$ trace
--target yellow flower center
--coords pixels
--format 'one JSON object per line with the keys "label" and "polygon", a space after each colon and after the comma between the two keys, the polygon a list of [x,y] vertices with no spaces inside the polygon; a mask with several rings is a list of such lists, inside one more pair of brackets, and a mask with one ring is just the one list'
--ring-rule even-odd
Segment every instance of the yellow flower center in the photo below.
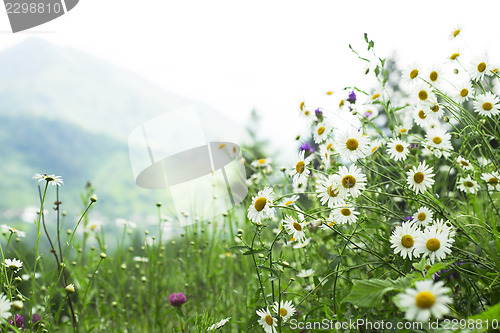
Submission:
{"label": "yellow flower center", "polygon": [[407,131],[407,129],[406,128],[402,128],[398,131],[401,133],[406,133]]}
{"label": "yellow flower center", "polygon": [[359,146],[359,144],[357,140],[355,139],[348,139],[346,142],[346,148],[352,151],[356,150]]}
{"label": "yellow flower center", "polygon": [[434,136],[433,141],[435,144],[440,144],[442,141],[443,140],[439,137],[435,137]]}
{"label": "yellow flower center", "polygon": [[302,231],[302,228],[300,224],[296,222],[294,222],[293,225],[294,229],[298,231]]}
{"label": "yellow flower center", "polygon": [[342,108],[344,104],[344,99],[342,99],[339,104],[339,108]]}
{"label": "yellow flower center", "polygon": [[327,91],[326,93],[327,95],[331,95],[334,93],[331,91]]}
{"label": "yellow flower center", "polygon": [[419,99],[423,101],[427,99],[428,98],[428,94],[425,90],[421,90],[420,92],[419,90],[418,97]]}
{"label": "yellow flower center", "polygon": [[326,148],[328,149],[326,150],[330,150],[333,145],[331,142],[330,144],[328,144]]}
{"label": "yellow flower center", "polygon": [[499,181],[497,178],[490,178],[488,181],[488,183],[495,186],[498,185]]}
{"label": "yellow flower center", "polygon": [[371,151],[372,153],[376,151],[378,148],[378,146],[374,146]]}
{"label": "yellow flower center", "polygon": [[423,212],[422,212],[417,215],[417,219],[422,222],[423,221],[426,219],[426,214]]}
{"label": "yellow flower center", "polygon": [[401,244],[406,248],[411,248],[414,244],[414,240],[412,236],[410,235],[404,235],[401,240]]}
{"label": "yellow flower center", "polygon": [[439,110],[439,105],[437,104],[432,104],[430,107],[431,111],[436,112],[440,111]]}
{"label": "yellow flower center", "polygon": [[461,97],[465,97],[467,96],[469,91],[467,91],[469,90],[465,88],[460,91],[460,95]]}
{"label": "yellow flower center", "polygon": [[395,146],[395,150],[400,153],[402,153],[404,151],[404,147],[400,144],[398,144]]}
{"label": "yellow flower center", "polygon": [[433,251],[437,251],[440,247],[440,242],[439,240],[435,238],[431,238],[426,242],[426,246],[428,250]]}
{"label": "yellow flower center", "polygon": [[220,144],[218,148],[221,149],[222,149],[226,146],[223,142],[222,144]]}
{"label": "yellow flower center", "polygon": [[302,111],[305,104],[305,102],[301,102],[300,104],[300,108]]}
{"label": "yellow flower center", "polygon": [[423,182],[424,178],[424,174],[421,172],[417,172],[416,174],[415,172],[414,179],[415,183],[419,184]]}
{"label": "yellow flower center", "polygon": [[345,175],[342,180],[342,184],[344,188],[350,188],[354,187],[356,183],[356,179],[351,175]]}
{"label": "yellow flower center", "polygon": [[435,297],[431,292],[427,291],[423,291],[418,293],[415,300],[418,307],[422,309],[427,309],[431,307],[435,302]]}
{"label": "yellow flower center", "polygon": [[339,193],[338,188],[333,189],[333,185],[331,185],[327,188],[327,192],[330,197],[336,197]]}
{"label": "yellow flower center", "polygon": [[305,112],[304,110],[304,114],[307,116],[311,115],[310,114],[310,111],[306,110]]}
{"label": "yellow flower center", "polygon": [[460,54],[457,52],[455,53],[453,53],[450,57],[451,60],[455,60],[458,56],[459,57]]}
{"label": "yellow flower center", "polygon": [[492,108],[494,106],[490,103],[489,102],[485,102],[484,104],[483,102],[482,108],[487,111],[490,111]]}
{"label": "yellow flower center", "polygon": [[273,324],[273,319],[270,315],[266,315],[265,320],[266,324],[270,326],[274,325]]}
{"label": "yellow flower center", "polygon": [[482,73],[483,72],[486,70],[486,64],[483,62],[482,62],[478,64],[477,67],[478,72]]}
{"label": "yellow flower center", "polygon": [[422,110],[421,109],[418,113],[419,118],[421,119],[425,119],[426,117],[425,112]]}
{"label": "yellow flower center", "polygon": [[341,210],[341,214],[345,216],[349,216],[351,215],[351,211],[349,209],[345,208],[344,208],[342,209]]}
{"label": "yellow flower center", "polygon": [[265,164],[266,162],[266,160],[264,159],[259,159],[258,162],[260,164]]}
{"label": "yellow flower center", "polygon": [[430,80],[434,82],[435,81],[438,79],[438,73],[436,71],[432,71],[429,76]]}
{"label": "yellow flower center", "polygon": [[464,166],[469,166],[469,162],[468,164],[465,160],[461,160],[460,163]]}
{"label": "yellow flower center", "polygon": [[453,32],[453,37],[456,37],[461,31],[461,29],[458,29]]}
{"label": "yellow flower center", "polygon": [[297,173],[302,174],[304,172],[305,168],[305,162],[303,161],[299,161],[296,165],[296,171]]}
{"label": "yellow flower center", "polygon": [[322,135],[325,131],[325,127],[322,126],[318,128],[317,131],[318,135]]}
{"label": "yellow flower center", "polygon": [[290,200],[286,202],[285,205],[286,206],[293,204],[293,202],[294,201]]}
{"label": "yellow flower center", "polygon": [[255,202],[254,205],[255,209],[260,212],[261,211],[263,210],[266,205],[267,201],[267,199],[263,197],[259,197]]}
{"label": "yellow flower center", "polygon": [[280,308],[280,314],[282,317],[286,316],[288,312],[287,311],[285,308]]}
{"label": "yellow flower center", "polygon": [[469,181],[465,181],[464,184],[466,187],[473,187],[474,186],[473,182]]}
{"label": "yellow flower center", "polygon": [[417,77],[418,73],[419,73],[417,69],[413,69],[410,73],[410,77],[411,79],[415,79]]}
{"label": "yellow flower center", "polygon": [[380,98],[380,94],[377,93],[372,96],[372,100],[374,100],[378,98],[379,96]]}

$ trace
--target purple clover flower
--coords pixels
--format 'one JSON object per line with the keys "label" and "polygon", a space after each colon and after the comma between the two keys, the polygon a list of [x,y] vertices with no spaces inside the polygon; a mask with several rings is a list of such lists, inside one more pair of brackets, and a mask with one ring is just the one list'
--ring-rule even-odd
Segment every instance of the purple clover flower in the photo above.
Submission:
{"label": "purple clover flower", "polygon": [[24,330],[24,319],[21,315],[17,314],[16,314],[14,318],[9,319],[8,323],[13,326],[20,329]]}
{"label": "purple clover flower", "polygon": [[356,95],[354,91],[354,90],[350,92],[348,96],[347,101],[353,104],[356,102]]}
{"label": "purple clover flower", "polygon": [[315,114],[319,122],[321,122],[323,119],[323,113],[319,108],[315,110]]}
{"label": "purple clover flower", "polygon": [[184,294],[182,293],[174,293],[168,297],[171,304],[175,307],[181,307],[185,302],[186,304],[186,298]]}
{"label": "purple clover flower", "polygon": [[304,150],[306,154],[306,155],[311,154],[317,149],[310,143],[306,142],[300,146],[300,150]]}
{"label": "purple clover flower", "polygon": [[455,261],[451,266],[452,266],[452,268],[441,270],[434,274],[434,281],[440,281],[444,275],[447,281],[449,281],[451,278],[458,279],[458,273],[455,271],[450,274],[446,274],[453,270],[453,266],[462,265],[466,264],[462,262]]}
{"label": "purple clover flower", "polygon": [[413,221],[413,217],[410,215],[408,216],[403,217],[404,222]]}

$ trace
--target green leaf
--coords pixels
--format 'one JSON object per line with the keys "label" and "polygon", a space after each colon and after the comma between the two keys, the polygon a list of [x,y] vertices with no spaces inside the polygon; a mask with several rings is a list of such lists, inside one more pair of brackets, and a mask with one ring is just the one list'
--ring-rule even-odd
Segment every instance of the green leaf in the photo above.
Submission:
{"label": "green leaf", "polygon": [[350,293],[342,302],[348,302],[360,307],[375,307],[380,305],[383,297],[387,292],[395,290],[404,290],[406,286],[410,283],[409,279],[403,278],[405,279],[399,279],[395,281],[390,279],[384,280],[379,279],[361,280],[353,280],[353,286]]}
{"label": "green leaf", "polygon": [[253,250],[247,251],[241,254],[245,255],[248,255],[260,253],[264,253],[270,251],[267,249],[257,249]]}
{"label": "green leaf", "polygon": [[479,329],[476,325],[477,332],[484,332],[488,330],[488,329],[492,329],[492,322],[498,324],[498,320],[500,317],[500,303],[497,303],[497,304],[493,306],[479,314],[469,317],[468,320],[472,320],[476,323],[477,320],[481,320],[482,324],[480,328]]}
{"label": "green leaf", "polygon": [[334,255],[334,259],[330,262],[329,267],[329,268],[331,271],[335,271],[342,258],[342,256],[336,255]]}
{"label": "green leaf", "polygon": [[430,278],[437,272],[444,269],[454,262],[452,261],[448,261],[450,262],[440,262],[436,263],[430,267],[427,271],[426,276],[426,278]]}
{"label": "green leaf", "polygon": [[273,277],[278,277],[278,272],[274,269],[268,268],[270,267],[261,266],[257,266],[258,268],[268,271],[272,274]]}
{"label": "green leaf", "polygon": [[243,246],[234,246],[229,248],[229,250],[238,249],[250,249],[250,247],[245,245],[241,245]]}

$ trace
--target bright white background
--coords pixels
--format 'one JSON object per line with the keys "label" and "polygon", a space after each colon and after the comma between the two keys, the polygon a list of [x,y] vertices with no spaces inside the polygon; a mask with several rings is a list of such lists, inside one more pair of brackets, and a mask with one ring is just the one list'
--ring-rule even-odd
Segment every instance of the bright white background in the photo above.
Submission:
{"label": "bright white background", "polygon": [[99,0],[82,0],[73,10],[56,20],[22,33],[11,34],[6,13],[0,13],[0,50],[9,47],[30,36],[35,36],[51,42],[80,49],[146,77],[169,91],[193,99],[205,102],[243,124],[254,107],[263,116],[262,135],[271,138],[277,146],[285,146],[287,152],[296,148],[293,139],[301,130],[298,114],[298,104],[305,98],[309,103],[324,102],[324,92],[331,90],[341,94],[343,86],[363,85],[362,64],[348,48],[349,42],[360,49],[364,45],[362,37],[365,31],[374,40],[377,53],[382,57],[397,55],[402,65],[417,61],[425,64],[443,60],[454,48],[447,36],[458,23],[463,26],[463,34],[473,52],[487,51],[496,61],[500,60],[500,29],[498,25],[500,1],[304,1],[231,1]]}

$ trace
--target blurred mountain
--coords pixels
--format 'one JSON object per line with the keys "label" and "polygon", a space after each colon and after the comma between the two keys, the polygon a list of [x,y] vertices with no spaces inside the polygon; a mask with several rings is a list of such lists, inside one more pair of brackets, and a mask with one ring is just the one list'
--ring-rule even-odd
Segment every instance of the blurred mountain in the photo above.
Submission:
{"label": "blurred mountain", "polygon": [[0,209],[25,207],[38,204],[36,182],[31,177],[36,173],[53,173],[63,177],[65,184],[61,189],[64,200],[73,205],[79,203],[79,195],[88,180],[97,187],[100,211],[110,216],[128,217],[132,214],[155,213],[156,193],[136,187],[132,173],[128,153],[127,138],[132,130],[151,118],[172,110],[191,105],[196,106],[203,121],[208,123],[216,119],[217,128],[207,129],[209,140],[215,140],[217,135],[225,135],[229,139],[241,138],[242,128],[208,106],[170,93],[139,76],[78,50],[54,45],[36,38],[30,38],[0,53],[0,171],[4,179],[0,183],[3,199],[0,203]]}

